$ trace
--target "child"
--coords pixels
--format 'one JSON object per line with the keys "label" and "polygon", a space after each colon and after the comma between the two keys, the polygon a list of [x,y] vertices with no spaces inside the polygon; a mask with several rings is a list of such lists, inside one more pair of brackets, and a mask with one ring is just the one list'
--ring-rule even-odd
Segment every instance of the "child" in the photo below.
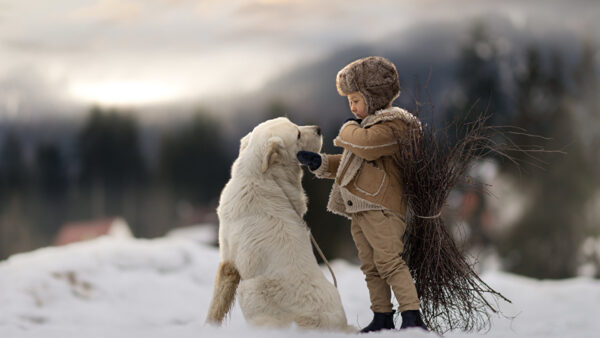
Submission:
{"label": "child", "polygon": [[385,58],[372,56],[354,61],[342,69],[337,75],[336,83],[339,94],[348,98],[350,108],[355,117],[348,120],[341,128],[333,144],[343,148],[343,154],[331,155],[302,151],[298,153],[298,160],[309,168],[317,177],[335,179],[327,207],[329,211],[351,219],[351,233],[356,245],[369,292],[374,319],[360,332],[368,332],[394,328],[393,311],[390,286],[397,299],[402,317],[402,328],[413,327],[427,328],[422,319],[420,311],[420,302],[408,266],[402,258],[403,246],[402,238],[406,228],[405,218],[407,206],[403,191],[401,173],[393,158],[400,149],[399,145],[412,129],[420,130],[420,122],[415,116],[398,107],[392,107],[392,103],[400,93],[398,74],[395,65]]}

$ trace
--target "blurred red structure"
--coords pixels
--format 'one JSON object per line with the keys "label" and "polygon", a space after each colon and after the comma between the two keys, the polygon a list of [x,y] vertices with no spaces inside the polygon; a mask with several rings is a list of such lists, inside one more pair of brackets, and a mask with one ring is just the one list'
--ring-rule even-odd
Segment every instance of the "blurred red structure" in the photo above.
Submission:
{"label": "blurred red structure", "polygon": [[102,236],[108,236],[120,238],[132,238],[133,236],[131,231],[128,225],[124,219],[117,217],[118,218],[113,218],[76,222],[65,223],[60,229],[53,244],[57,246],[93,239]]}

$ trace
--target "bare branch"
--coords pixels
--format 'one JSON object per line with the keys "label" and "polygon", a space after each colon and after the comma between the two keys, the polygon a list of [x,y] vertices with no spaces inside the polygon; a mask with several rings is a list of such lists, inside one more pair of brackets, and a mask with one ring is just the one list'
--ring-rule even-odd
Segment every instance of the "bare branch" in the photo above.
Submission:
{"label": "bare branch", "polygon": [[[556,153],[537,146],[520,146],[508,137],[516,135],[541,140],[549,140],[544,137],[527,133],[524,129],[512,126],[487,126],[492,115],[481,113],[476,117],[473,113],[476,102],[461,120],[456,120],[441,127],[426,125],[421,129],[413,129],[408,136],[398,135],[400,149],[396,161],[403,174],[403,182],[408,206],[407,229],[404,239],[405,244],[403,255],[409,266],[422,304],[421,308],[427,325],[440,334],[452,329],[481,330],[490,327],[490,313],[498,313],[498,300],[511,301],[482,281],[455,244],[442,217],[437,217],[441,213],[451,189],[466,178],[465,173],[474,161],[493,154],[510,162],[520,169],[522,162],[542,169],[545,162],[535,155],[543,153]],[[448,136],[451,129],[457,130],[455,143],[451,144]],[[492,305],[486,297],[491,297],[496,305]],[[511,154],[519,154],[520,160]],[[458,130],[462,131],[463,135],[458,135]]]}

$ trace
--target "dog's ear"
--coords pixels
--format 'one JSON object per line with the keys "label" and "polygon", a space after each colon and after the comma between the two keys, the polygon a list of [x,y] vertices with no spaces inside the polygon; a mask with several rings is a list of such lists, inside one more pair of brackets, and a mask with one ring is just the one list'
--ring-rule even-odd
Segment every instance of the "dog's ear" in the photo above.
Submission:
{"label": "dog's ear", "polygon": [[263,159],[262,168],[262,173],[265,173],[270,166],[280,160],[284,146],[283,140],[279,137],[272,137],[268,140],[265,154]]}
{"label": "dog's ear", "polygon": [[240,153],[248,146],[252,132],[249,132],[248,134],[243,137],[240,141],[240,145],[239,152]]}

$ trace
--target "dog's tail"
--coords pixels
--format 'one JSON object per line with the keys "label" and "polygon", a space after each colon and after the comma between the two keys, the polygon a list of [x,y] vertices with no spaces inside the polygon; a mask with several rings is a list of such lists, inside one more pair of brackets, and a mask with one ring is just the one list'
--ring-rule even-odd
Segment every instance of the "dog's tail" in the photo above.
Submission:
{"label": "dog's tail", "polygon": [[214,290],[206,321],[207,323],[219,325],[230,310],[234,302],[236,290],[240,281],[240,274],[232,262],[225,261],[220,263],[216,277]]}

